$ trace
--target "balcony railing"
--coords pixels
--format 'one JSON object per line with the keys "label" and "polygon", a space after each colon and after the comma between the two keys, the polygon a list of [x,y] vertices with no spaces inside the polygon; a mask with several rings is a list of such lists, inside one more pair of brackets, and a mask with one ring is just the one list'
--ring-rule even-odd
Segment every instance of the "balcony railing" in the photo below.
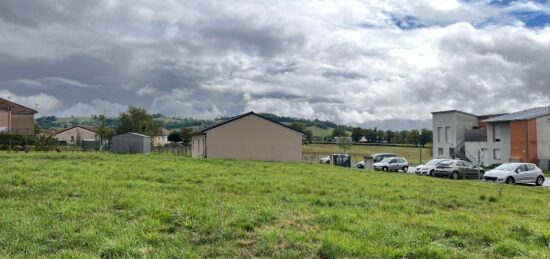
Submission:
{"label": "balcony railing", "polygon": [[471,130],[466,130],[465,133],[465,141],[468,142],[486,142],[487,140],[487,133],[485,129],[473,129]]}

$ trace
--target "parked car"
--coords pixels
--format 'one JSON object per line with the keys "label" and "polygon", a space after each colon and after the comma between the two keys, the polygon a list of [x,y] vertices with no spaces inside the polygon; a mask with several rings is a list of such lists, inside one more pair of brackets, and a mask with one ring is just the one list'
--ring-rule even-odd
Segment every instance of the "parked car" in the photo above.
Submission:
{"label": "parked car", "polygon": [[322,164],[330,164],[330,155],[319,159],[319,163]]}
{"label": "parked car", "polygon": [[448,159],[433,159],[426,163],[427,164],[417,166],[415,169],[415,174],[420,175],[426,175],[433,176],[435,170],[437,165],[443,161],[445,161]]}
{"label": "parked car", "polygon": [[373,163],[377,163],[382,161],[383,160],[387,158],[393,157],[397,157],[397,155],[393,153],[377,153],[372,155],[373,159]]}
{"label": "parked car", "polygon": [[468,161],[460,160],[446,160],[440,162],[436,167],[434,171],[434,176],[439,177],[448,177],[455,180],[458,179],[481,179],[485,173],[484,169]]}
{"label": "parked car", "polygon": [[[384,159],[390,157],[397,157],[397,155],[393,153],[377,153],[372,155],[373,159],[373,163],[377,163],[382,161]],[[356,166],[360,169],[364,169],[365,168],[364,161],[360,161]]]}
{"label": "parked car", "polygon": [[393,171],[398,172],[396,171],[402,170],[403,172],[407,172],[408,170],[409,164],[407,160],[405,158],[401,157],[388,157],[379,162],[373,164],[374,170],[379,171]]}
{"label": "parked car", "polygon": [[486,173],[483,178],[485,182],[486,181],[505,183],[509,184],[520,183],[534,183],[539,186],[540,186],[544,183],[545,179],[543,171],[540,168],[533,164],[527,163],[505,163]]}

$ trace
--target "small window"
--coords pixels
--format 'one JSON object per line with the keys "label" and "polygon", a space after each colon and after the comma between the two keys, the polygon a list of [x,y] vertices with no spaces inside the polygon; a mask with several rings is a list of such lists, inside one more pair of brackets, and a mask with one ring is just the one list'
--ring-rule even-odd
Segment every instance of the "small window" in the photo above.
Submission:
{"label": "small window", "polygon": [[445,127],[445,143],[451,143],[451,128],[449,127]]}
{"label": "small window", "polygon": [[498,125],[494,125],[493,128],[493,138],[494,142],[499,142],[501,141],[501,137],[500,126]]}
{"label": "small window", "polygon": [[527,171],[532,171],[536,170],[535,166],[531,164],[527,164],[529,165],[526,165],[527,169]]}
{"label": "small window", "polygon": [[397,159],[392,159],[390,163],[397,163]]}
{"label": "small window", "polygon": [[527,169],[525,165],[521,165],[515,170],[518,172],[525,172]]}
{"label": "small window", "polygon": [[71,136],[71,142],[74,142],[74,136]]}
{"label": "small window", "polygon": [[444,151],[443,148],[438,148],[438,156],[443,156]]}
{"label": "small window", "polygon": [[438,143],[442,143],[443,128],[442,127],[438,127],[437,131]]}
{"label": "small window", "polygon": [[457,162],[457,164],[456,165],[460,167],[464,167],[466,165],[462,162]]}
{"label": "small window", "polygon": [[493,152],[493,159],[496,160],[501,160],[501,150],[499,149],[494,149]]}
{"label": "small window", "polygon": [[399,163],[405,163],[405,160],[402,158],[400,158],[399,161]]}

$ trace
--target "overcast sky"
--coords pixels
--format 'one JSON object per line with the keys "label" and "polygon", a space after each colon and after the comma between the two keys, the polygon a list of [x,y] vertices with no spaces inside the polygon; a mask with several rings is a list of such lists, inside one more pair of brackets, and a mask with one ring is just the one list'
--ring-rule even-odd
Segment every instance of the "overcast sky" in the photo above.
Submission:
{"label": "overcast sky", "polygon": [[77,116],[104,113],[115,116],[129,105],[141,106],[155,113],[184,117],[209,118],[234,115],[248,111],[265,112],[294,117],[326,119],[353,125],[380,125],[395,128],[415,120],[426,122],[431,118],[431,110],[459,109],[479,114],[509,111],[550,104],[550,3],[543,1],[374,0],[370,1],[234,0],[187,0],[183,1],[133,0],[124,1],[24,0],[2,0],[0,4],[0,95],[32,107],[38,104],[40,115]]}

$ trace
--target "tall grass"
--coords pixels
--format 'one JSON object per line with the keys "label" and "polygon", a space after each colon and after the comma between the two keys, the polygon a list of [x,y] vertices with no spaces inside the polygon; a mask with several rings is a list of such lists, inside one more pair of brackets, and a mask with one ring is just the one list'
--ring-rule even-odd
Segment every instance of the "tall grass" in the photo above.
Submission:
{"label": "tall grass", "polygon": [[285,257],[289,258],[318,257],[451,258],[506,257],[525,256],[535,258],[550,258],[550,193],[548,189],[513,186],[502,186],[480,182],[439,179],[392,173],[377,173],[298,163],[280,163],[212,160],[197,160],[169,155],[118,155],[99,153],[26,153],[12,154],[0,153],[0,254],[5,257],[187,257]]}

